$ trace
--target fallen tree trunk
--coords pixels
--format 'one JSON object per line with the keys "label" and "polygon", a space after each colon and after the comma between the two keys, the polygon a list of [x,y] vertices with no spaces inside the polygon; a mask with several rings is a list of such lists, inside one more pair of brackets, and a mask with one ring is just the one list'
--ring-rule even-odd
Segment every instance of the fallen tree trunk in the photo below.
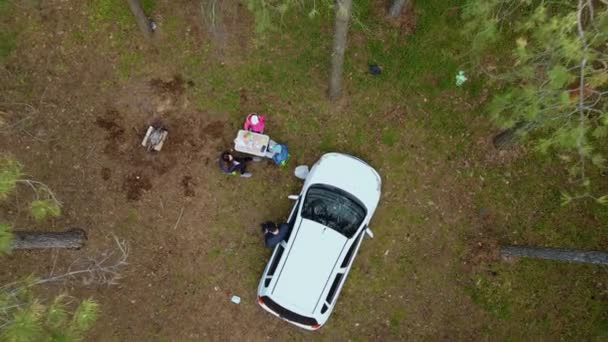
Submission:
{"label": "fallen tree trunk", "polygon": [[11,250],[26,249],[46,249],[53,248],[78,249],[82,247],[87,239],[86,234],[82,229],[72,229],[64,232],[36,232],[14,231],[10,233],[14,236],[11,241]]}
{"label": "fallen tree trunk", "polygon": [[500,246],[500,255],[503,257],[521,257],[536,258],[552,260],[572,262],[597,264],[608,265],[608,253],[596,251],[589,251],[542,247],[522,246]]}

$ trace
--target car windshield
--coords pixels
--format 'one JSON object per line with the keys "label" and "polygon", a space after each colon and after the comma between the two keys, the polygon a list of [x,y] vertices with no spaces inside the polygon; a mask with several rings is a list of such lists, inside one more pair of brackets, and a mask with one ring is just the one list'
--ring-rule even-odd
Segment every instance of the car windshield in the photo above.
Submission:
{"label": "car windshield", "polygon": [[350,239],[356,232],[365,217],[366,212],[363,206],[358,203],[348,194],[340,190],[327,186],[311,186],[308,191],[303,205],[302,216],[307,219],[311,220],[324,225],[340,233]]}

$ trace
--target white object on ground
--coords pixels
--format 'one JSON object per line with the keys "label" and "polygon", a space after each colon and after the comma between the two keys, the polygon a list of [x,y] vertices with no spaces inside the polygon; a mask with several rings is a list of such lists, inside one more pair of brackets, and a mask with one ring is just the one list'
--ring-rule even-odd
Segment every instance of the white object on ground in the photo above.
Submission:
{"label": "white object on ground", "polygon": [[156,151],[161,151],[164,143],[168,135],[168,131],[162,128],[156,128],[152,126],[149,126],[145,136],[141,144],[149,150],[153,149]]}
{"label": "white object on ground", "polygon": [[460,70],[456,76],[456,84],[457,86],[461,86],[469,79],[465,76],[464,71]]}
{"label": "white object on ground", "polygon": [[232,302],[236,304],[240,304],[241,300],[241,298],[239,296],[233,295],[231,299]]}
{"label": "white object on ground", "polygon": [[309,167],[306,165],[300,165],[295,168],[294,175],[298,178],[304,180],[305,180],[308,175],[309,171]]}

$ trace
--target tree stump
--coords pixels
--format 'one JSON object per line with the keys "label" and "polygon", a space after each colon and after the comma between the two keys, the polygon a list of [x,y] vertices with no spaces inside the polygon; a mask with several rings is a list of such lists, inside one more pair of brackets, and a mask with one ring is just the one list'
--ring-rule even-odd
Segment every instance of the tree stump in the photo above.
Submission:
{"label": "tree stump", "polygon": [[81,229],[73,229],[63,232],[35,232],[15,231],[11,232],[13,236],[11,243],[11,250],[30,249],[46,249],[53,248],[74,249],[78,249],[82,247],[87,239],[85,231]]}
{"label": "tree stump", "polygon": [[493,137],[493,144],[496,149],[503,150],[509,148],[516,143],[519,138],[518,132],[525,131],[530,125],[523,121],[517,123],[512,127],[504,130],[499,133]]}

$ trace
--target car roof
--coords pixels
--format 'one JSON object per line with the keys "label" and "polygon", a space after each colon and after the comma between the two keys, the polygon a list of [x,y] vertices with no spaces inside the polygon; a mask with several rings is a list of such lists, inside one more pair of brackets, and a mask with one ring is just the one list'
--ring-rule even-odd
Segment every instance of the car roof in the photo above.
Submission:
{"label": "car roof", "polygon": [[292,233],[292,246],[285,252],[284,262],[271,293],[272,298],[293,311],[306,315],[313,315],[321,296],[332,279],[340,256],[349,244],[349,240],[339,233],[318,223],[301,217],[297,231]]}

